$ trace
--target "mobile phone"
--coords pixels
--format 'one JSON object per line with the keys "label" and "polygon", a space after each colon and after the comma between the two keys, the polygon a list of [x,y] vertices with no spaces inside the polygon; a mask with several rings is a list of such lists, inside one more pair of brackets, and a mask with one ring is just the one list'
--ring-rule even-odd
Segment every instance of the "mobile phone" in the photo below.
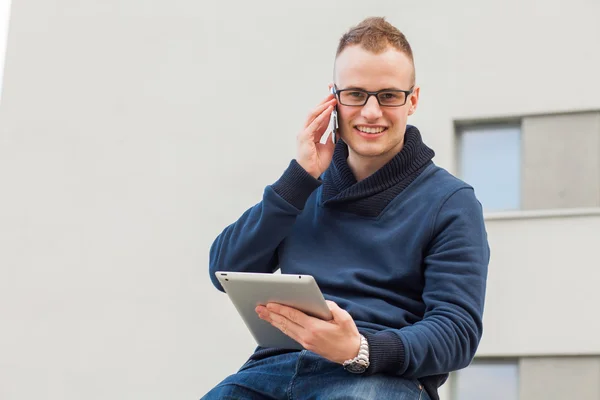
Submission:
{"label": "mobile phone", "polygon": [[[337,141],[338,121],[337,109],[337,105],[335,105],[331,115],[331,122],[332,130],[331,134],[332,142],[335,144]],[[335,95],[335,90],[333,86],[331,89],[331,93]]]}
{"label": "mobile phone", "polygon": [[331,134],[332,142],[335,144],[337,140],[338,122],[337,110],[336,106],[334,106],[334,110],[332,112],[332,117],[331,115],[332,121],[332,130]]}

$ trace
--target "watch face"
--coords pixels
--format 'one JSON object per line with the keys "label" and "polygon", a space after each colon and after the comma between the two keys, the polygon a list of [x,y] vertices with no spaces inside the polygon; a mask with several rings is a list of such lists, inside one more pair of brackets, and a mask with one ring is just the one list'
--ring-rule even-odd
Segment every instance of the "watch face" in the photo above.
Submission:
{"label": "watch face", "polygon": [[365,365],[362,364],[362,363],[354,362],[356,363],[351,363],[345,366],[346,370],[352,373],[363,373],[366,369]]}

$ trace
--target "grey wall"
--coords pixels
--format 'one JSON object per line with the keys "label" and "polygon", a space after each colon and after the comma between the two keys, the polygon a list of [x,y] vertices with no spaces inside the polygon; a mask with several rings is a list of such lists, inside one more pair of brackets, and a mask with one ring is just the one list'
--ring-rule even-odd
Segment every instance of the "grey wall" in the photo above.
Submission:
{"label": "grey wall", "polygon": [[[0,117],[0,395],[1,399],[132,399],[197,398],[241,364],[255,346],[226,297],[212,288],[207,275],[208,248],[219,231],[260,198],[263,188],[277,178],[294,155],[295,136],[310,109],[326,94],[337,39],[349,26],[370,15],[385,15],[406,33],[415,50],[417,77],[422,87],[420,108],[410,122],[420,127],[427,143],[437,151],[436,163],[454,170],[453,121],[600,108],[600,54],[594,51],[600,36],[600,3],[581,0],[479,2],[475,0],[414,2],[354,1],[253,2],[141,1],[137,0],[73,1],[13,0]],[[515,339],[497,335],[483,347],[498,355],[511,350]],[[486,318],[490,331],[505,318],[499,301]],[[504,281],[491,282],[490,298],[499,298]],[[522,280],[535,279],[543,289],[544,285],[533,268]],[[570,96],[556,96],[556,88],[569,88]],[[510,306],[526,301],[529,291],[523,290],[525,298],[511,300]],[[589,337],[584,346],[596,343]]]}
{"label": "grey wall", "polygon": [[519,391],[519,400],[564,400],[568,399],[589,400],[600,400],[600,357],[545,357],[543,358],[523,358],[519,363],[520,386]]}
{"label": "grey wall", "polygon": [[579,113],[524,117],[522,121],[522,209],[545,209],[591,207],[600,207],[600,112]]}
{"label": "grey wall", "polygon": [[600,301],[598,286],[600,271],[597,254],[600,213],[600,209],[583,209],[561,214],[564,210],[557,210],[543,214],[538,211],[489,216],[486,225],[493,256],[490,261],[484,319],[484,334],[477,355],[492,357],[502,356],[587,355],[600,356],[600,319],[591,317]]}

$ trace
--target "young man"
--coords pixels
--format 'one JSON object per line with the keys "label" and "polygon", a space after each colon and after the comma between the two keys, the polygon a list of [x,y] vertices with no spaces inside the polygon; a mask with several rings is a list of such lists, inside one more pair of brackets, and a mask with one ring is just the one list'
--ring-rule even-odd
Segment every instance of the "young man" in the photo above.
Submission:
{"label": "young man", "polygon": [[[432,163],[434,152],[424,144],[417,128],[406,123],[417,108],[420,90],[416,85],[412,49],[403,34],[382,18],[369,18],[350,30],[340,40],[335,63],[333,88],[336,94],[328,96],[311,112],[297,141],[297,155],[279,180],[265,189],[263,199],[222,232],[210,248],[210,276],[215,286],[223,291],[213,272],[228,269],[250,272],[273,272],[280,267],[283,273],[314,275],[335,318],[329,323],[274,303],[255,309],[258,315],[303,345],[304,351],[259,348],[236,374],[226,378],[203,398],[208,399],[310,399],[438,399],[437,390],[451,371],[466,367],[472,360],[481,337],[489,251],[482,210],[471,187]],[[320,144],[335,106],[338,111],[340,140],[334,145],[330,139]]]}

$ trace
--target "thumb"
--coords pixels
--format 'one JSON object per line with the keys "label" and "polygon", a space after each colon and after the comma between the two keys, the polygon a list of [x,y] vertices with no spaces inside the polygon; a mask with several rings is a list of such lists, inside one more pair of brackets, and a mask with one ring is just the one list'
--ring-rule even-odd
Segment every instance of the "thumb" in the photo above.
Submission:
{"label": "thumb", "polygon": [[338,306],[335,302],[329,300],[325,300],[333,316],[333,321],[339,324],[342,324],[348,322],[348,320],[352,321],[350,314]]}

